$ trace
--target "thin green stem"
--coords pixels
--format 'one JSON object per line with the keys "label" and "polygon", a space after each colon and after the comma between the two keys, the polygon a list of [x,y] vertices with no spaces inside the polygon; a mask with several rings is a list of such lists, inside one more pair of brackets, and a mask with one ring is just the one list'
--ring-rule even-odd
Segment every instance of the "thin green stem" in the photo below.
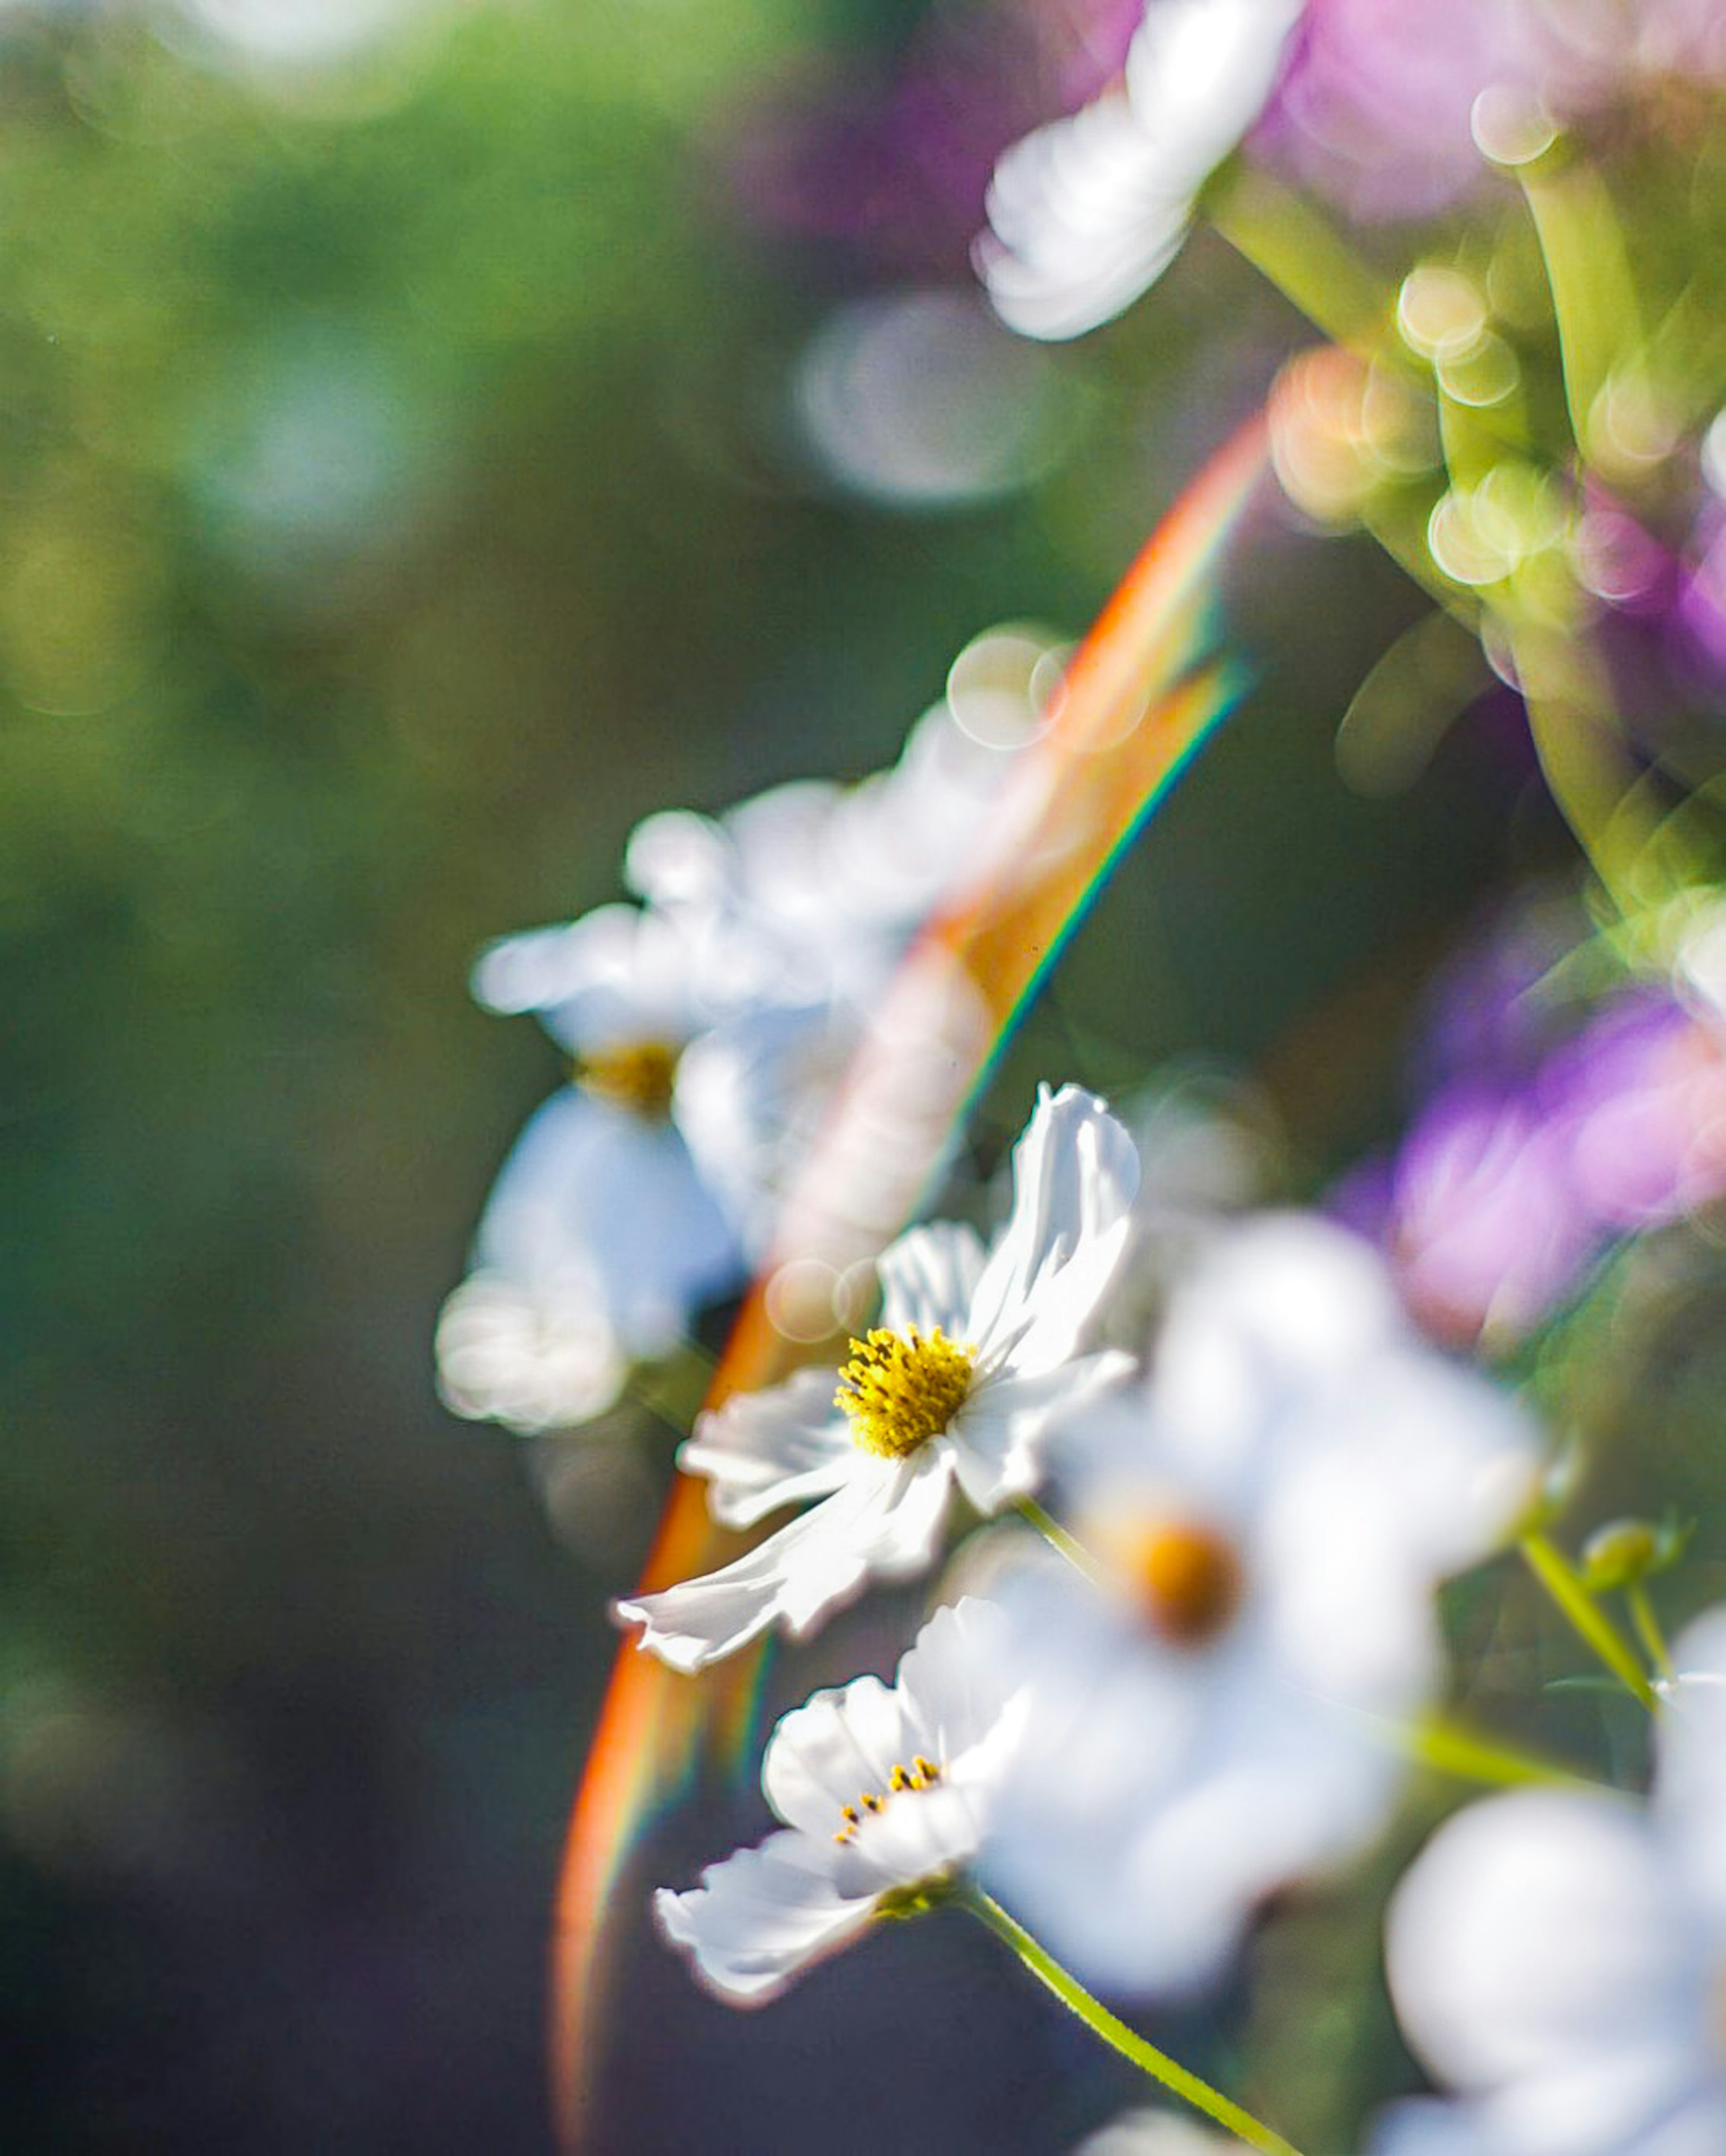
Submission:
{"label": "thin green stem", "polygon": [[1145,2040],[1095,1999],[994,1901],[972,1884],[959,1889],[953,1898],[972,1912],[1017,1954],[1026,1967],[1100,2038],[1124,2057],[1263,2156],[1300,2156],[1291,2143]]}
{"label": "thin green stem", "polygon": [[1633,919],[1640,909],[1636,868],[1646,856],[1655,833],[1646,798],[1638,791],[1636,770],[1609,714],[1610,704],[1599,684],[1590,680],[1579,639],[1531,631],[1510,621],[1512,649],[1520,678],[1530,736],[1549,791],[1594,872],[1622,917]]}
{"label": "thin green stem", "polygon": [[1626,1587],[1626,1595],[1633,1625],[1658,1675],[1667,1681],[1675,1678],[1676,1671],[1667,1642],[1643,1583],[1636,1580]]}
{"label": "thin green stem", "polygon": [[1658,1712],[1656,1695],[1630,1648],[1564,1554],[1538,1529],[1523,1536],[1520,1546],[1524,1559],[1578,1635],[1649,1712]]}
{"label": "thin green stem", "polygon": [[1410,1756],[1441,1772],[1475,1782],[1504,1787],[1537,1786],[1575,1789],[1594,1789],[1600,1785],[1544,1759],[1483,1737],[1441,1715],[1431,1713],[1407,1728],[1403,1738]]}
{"label": "thin green stem", "polygon": [[1264,174],[1237,163],[1226,169],[1205,192],[1203,212],[1220,234],[1326,336],[1338,343],[1375,346],[1393,314],[1396,295],[1309,203]]}
{"label": "thin green stem", "polygon": [[1639,309],[1624,235],[1605,185],[1587,161],[1557,151],[1518,171],[1546,272],[1573,434],[1585,457],[1596,417],[1595,405],[1621,353],[1644,349]]}
{"label": "thin green stem", "polygon": [[1081,1543],[1058,1522],[1037,1500],[1027,1495],[1019,1499],[1015,1508],[1025,1522],[1089,1580],[1095,1582],[1102,1576],[1099,1566]]}

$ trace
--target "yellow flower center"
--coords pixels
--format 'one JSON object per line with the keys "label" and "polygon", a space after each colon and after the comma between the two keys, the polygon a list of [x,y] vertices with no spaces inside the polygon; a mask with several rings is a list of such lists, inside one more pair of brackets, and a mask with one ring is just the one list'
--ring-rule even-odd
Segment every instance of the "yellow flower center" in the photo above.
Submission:
{"label": "yellow flower center", "polygon": [[915,1755],[910,1770],[896,1762],[891,1768],[886,1794],[863,1791],[855,1805],[847,1804],[840,1808],[843,1825],[833,1836],[835,1842],[844,1845],[854,1841],[865,1815],[877,1815],[885,1810],[888,1795],[907,1790],[920,1792],[934,1786],[940,1779],[940,1768],[920,1754]]}
{"label": "yellow flower center", "polygon": [[1107,1537],[1116,1563],[1152,1629],[1171,1645],[1184,1647],[1202,1645],[1220,1636],[1236,1612],[1245,1589],[1244,1568],[1233,1546],[1215,1529],[1197,1522],[1165,1518],[1122,1523]]}
{"label": "yellow flower center", "polygon": [[902,1334],[881,1328],[872,1329],[863,1340],[850,1340],[851,1356],[841,1368],[835,1403],[850,1419],[853,1441],[865,1450],[891,1460],[907,1457],[946,1428],[968,1394],[974,1373],[973,1351],[948,1340],[937,1326],[926,1339],[911,1327]]}
{"label": "yellow flower center", "polygon": [[588,1094],[647,1120],[661,1120],[670,1112],[681,1049],[658,1039],[621,1041],[578,1056],[573,1066],[573,1081]]}

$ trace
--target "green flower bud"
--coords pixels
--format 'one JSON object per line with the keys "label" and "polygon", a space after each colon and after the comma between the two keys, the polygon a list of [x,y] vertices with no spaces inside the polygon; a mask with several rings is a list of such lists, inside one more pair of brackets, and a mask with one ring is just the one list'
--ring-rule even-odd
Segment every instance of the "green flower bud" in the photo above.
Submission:
{"label": "green flower bud", "polygon": [[1584,1582],[1591,1592],[1600,1593],[1633,1586],[1659,1565],[1664,1538],[1662,1531],[1645,1521],[1623,1518],[1597,1529],[1584,1546],[1581,1554]]}

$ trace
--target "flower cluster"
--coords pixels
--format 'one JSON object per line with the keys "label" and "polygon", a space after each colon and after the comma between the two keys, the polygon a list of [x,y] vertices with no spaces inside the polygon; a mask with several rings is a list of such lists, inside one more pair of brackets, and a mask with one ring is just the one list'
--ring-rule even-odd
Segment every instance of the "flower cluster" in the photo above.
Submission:
{"label": "flower cluster", "polygon": [[[573,1085],[537,1113],[501,1175],[439,1337],[444,1392],[460,1409],[536,1430],[586,1416],[748,1274],[778,1263],[814,1168],[878,1183],[877,1235],[814,1323],[781,1326],[775,1383],[717,1387],[676,1455],[738,1554],[615,1603],[650,1684],[681,1683],[770,1639],[802,1642],[881,1584],[926,1581],[926,1619],[896,1670],[819,1691],[778,1724],[761,1772],[777,1831],[653,1902],[659,1929],[719,1998],[761,2004],[882,1922],[947,1908],[977,1917],[1104,2041],[1261,2156],[1293,2156],[1292,2143],[1113,2014],[1092,1986],[1146,2014],[1235,2014],[1306,1912],[1353,1926],[1356,2005],[1387,1902],[1386,1985],[1354,2020],[1396,2014],[1415,2061],[1357,2076],[1318,2129],[1387,2156],[1709,2156],[1726,2147],[1726,1611],[1703,1614],[1669,1648],[1656,1596],[1706,1602],[1667,1480],[1718,1388],[1705,1320],[1726,1181],[1726,914],[1718,855],[1726,341],[1718,329],[1726,164],[1703,139],[1726,76],[1718,12],[1689,0],[1467,0],[1441,18],[1392,0],[1149,0],[1133,9],[1120,75],[1000,155],[972,259],[1006,336],[1076,337],[1125,309],[1209,217],[1326,340],[1280,362],[1260,429],[1237,434],[1171,518],[1068,670],[1035,648],[1004,726],[948,703],[872,780],[782,788],[722,817],[654,816],[628,848],[629,901],[491,949],[475,978],[489,1008],[537,1013],[572,1062]],[[901,1161],[874,1081],[931,1056],[945,1117],[980,1070],[1022,1112],[1027,1073],[989,1060],[1022,989],[1193,746],[1177,722],[1227,671],[1185,628],[1205,611],[1256,454],[1307,531],[1355,526],[1378,539],[1432,603],[1379,657],[1339,724],[1341,774],[1384,802],[1414,783],[1465,712],[1542,856],[1568,863],[1493,906],[1494,926],[1427,983],[1410,1104],[1393,1121],[1388,1025],[1350,1040],[1375,1082],[1344,1087],[1307,1031],[1279,1059],[1301,1137],[1238,1106],[1040,1083],[999,1188],[935,1143]],[[912,937],[969,854],[983,919],[941,910],[923,942],[975,1005],[965,1042],[922,1040]],[[1665,1466],[1632,1451],[1641,1400],[1662,1364],[1683,1402]],[[1104,1019],[1070,1029],[1073,1063],[1118,1077],[1137,1066]],[[1124,741],[1129,798],[1051,838],[1050,803],[1106,793]],[[1607,1522],[1596,1469],[1664,1514]],[[1001,798],[1002,742],[1032,742],[1030,782]],[[1446,1819],[1464,1783],[1512,1787]],[[1562,1667],[1563,1625],[1599,1668]]]}
{"label": "flower cluster", "polygon": [[437,1333],[440,1388],[455,1412],[531,1432],[582,1424],[613,1404],[634,1363],[670,1356],[690,1335],[697,1312],[736,1292],[765,1255],[779,1196],[814,1136],[869,1009],[987,808],[1012,754],[978,742],[943,703],[919,723],[896,766],[850,788],[816,781],[783,785],[714,819],[681,811],[653,815],[632,834],[624,863],[634,902],[607,904],[572,922],[503,938],[480,957],[474,993],[489,1011],[535,1014],[568,1060],[569,1081],[531,1116],[498,1175],[475,1234],[471,1272],[447,1302]]}

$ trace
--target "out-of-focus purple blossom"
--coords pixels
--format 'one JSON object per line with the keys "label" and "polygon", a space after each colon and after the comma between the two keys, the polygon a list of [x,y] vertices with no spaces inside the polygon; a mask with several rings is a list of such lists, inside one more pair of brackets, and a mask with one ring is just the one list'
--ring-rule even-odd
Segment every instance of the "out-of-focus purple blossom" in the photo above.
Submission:
{"label": "out-of-focus purple blossom", "polygon": [[1551,76],[1551,45],[1535,11],[1500,0],[1464,0],[1466,4],[1438,10],[1417,0],[1312,0],[1284,77],[1252,141],[1253,151],[1307,182],[1358,217],[1430,215],[1477,184],[1485,168],[1470,125],[1475,100],[1487,87],[1510,87],[1532,94]]}
{"label": "out-of-focus purple blossom", "polygon": [[1669,1221],[1726,1193],[1726,1042],[1712,1022],[1694,1015],[1663,989],[1623,992],[1561,1043],[1528,1059],[1519,1074],[1490,1034],[1481,1070],[1448,1077],[1426,1101],[1395,1160],[1370,1162],[1339,1187],[1333,1203],[1343,1216],[1379,1239],[1392,1258],[1411,1308],[1439,1337],[1502,1348],[1553,1313],[1598,1253],[1617,1235]]}
{"label": "out-of-focus purple blossom", "polygon": [[1564,1147],[1557,1133],[1544,1128],[1529,1104],[1511,1095],[1461,1083],[1442,1091],[1429,1105],[1393,1163],[1375,1163],[1343,1184],[1336,1201],[1341,1216],[1384,1243],[1410,1308],[1436,1337],[1462,1343],[1520,1337],[1555,1305],[1595,1246],[1595,1233],[1575,1205],[1564,1174]]}
{"label": "out-of-focus purple blossom", "polygon": [[1440,969],[1425,998],[1419,1051],[1420,1067],[1430,1085],[1464,1076],[1512,1081],[1524,1076],[1540,1052],[1554,1043],[1562,1032],[1562,1015],[1543,987],[1554,966],[1574,944],[1581,925],[1574,909],[1566,903],[1519,907],[1481,939],[1467,946]]}
{"label": "out-of-focus purple blossom", "polygon": [[727,153],[739,204],[752,224],[789,237],[842,242],[870,266],[900,275],[961,277],[996,157],[1045,110],[1082,104],[1119,68],[1141,11],[1138,0],[1008,0],[1007,5],[937,8],[917,32],[893,70],[860,82],[854,72],[791,82],[747,113]]}

